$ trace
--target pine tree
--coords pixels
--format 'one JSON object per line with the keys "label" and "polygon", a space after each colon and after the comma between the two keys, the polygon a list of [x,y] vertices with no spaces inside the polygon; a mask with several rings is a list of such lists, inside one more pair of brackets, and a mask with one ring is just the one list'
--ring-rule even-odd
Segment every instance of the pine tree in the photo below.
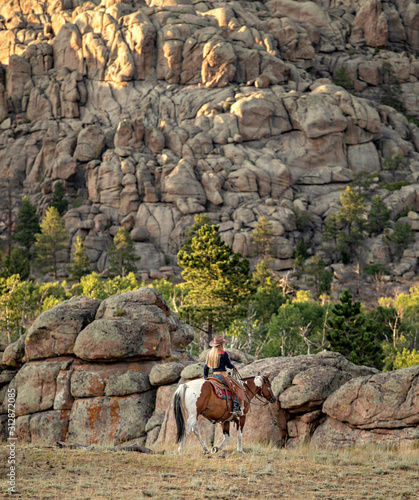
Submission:
{"label": "pine tree", "polygon": [[346,246],[351,250],[359,246],[359,245],[365,237],[366,209],[363,196],[357,193],[347,185],[346,189],[340,196],[341,207],[338,213],[338,222],[342,227],[342,229],[338,236],[342,244]]}
{"label": "pine tree", "polygon": [[13,239],[25,249],[29,258],[30,258],[30,251],[36,240],[35,235],[40,232],[39,217],[36,211],[36,207],[31,204],[28,197],[25,196],[22,200],[22,205],[18,214],[16,229]]}
{"label": "pine tree", "polygon": [[61,217],[67,210],[68,206],[68,200],[65,199],[65,191],[64,187],[60,181],[55,184],[52,199],[49,206],[56,208]]}
{"label": "pine tree", "polygon": [[396,181],[397,173],[404,170],[408,167],[408,160],[402,155],[400,154],[393,157],[385,157],[383,161],[383,170],[388,171],[392,174],[393,181]]}
{"label": "pine tree", "polygon": [[408,222],[403,222],[399,220],[394,224],[392,231],[389,231],[385,238],[396,247],[396,253],[401,254],[407,247],[412,240],[414,236],[414,232],[411,226]]}
{"label": "pine tree", "polygon": [[261,217],[258,222],[254,230],[251,234],[251,238],[256,247],[257,256],[258,255],[262,256],[263,259],[266,259],[273,254],[273,241],[274,235],[272,231],[272,223],[265,218],[267,217]]}
{"label": "pine tree", "polygon": [[67,268],[70,274],[70,279],[75,280],[80,280],[81,277],[90,273],[91,272],[89,260],[86,254],[86,250],[84,244],[84,242],[80,236],[77,236],[76,240],[75,247],[71,263]]}
{"label": "pine tree", "polygon": [[364,198],[361,194],[357,193],[348,185],[346,190],[342,193],[340,199],[341,207],[337,214],[332,214],[327,220],[325,228],[324,237],[324,241],[332,241],[341,255],[343,262],[348,263],[354,256],[359,260],[360,251],[364,238],[365,240],[367,223],[366,216],[366,208],[364,202]]}
{"label": "pine tree", "polygon": [[337,258],[338,248],[338,243],[339,227],[337,215],[333,213],[326,219],[326,223],[324,228],[323,237],[323,241],[331,243],[331,248],[326,246],[326,250],[328,250],[333,260]]}
{"label": "pine tree", "polygon": [[382,233],[387,226],[390,218],[391,210],[387,208],[387,207],[382,199],[378,194],[373,199],[368,217],[368,231],[373,234],[378,234]]}
{"label": "pine tree", "polygon": [[195,326],[203,328],[206,334],[206,345],[212,339],[214,330],[218,331],[227,327],[232,320],[246,313],[246,308],[251,292],[250,265],[248,259],[242,257],[222,241],[218,233],[218,226],[206,224],[200,228],[197,235],[191,240],[191,254],[181,249],[178,254],[178,265],[184,269],[182,275],[190,292],[185,299],[185,304],[181,310],[183,317],[189,318]]}
{"label": "pine tree", "polygon": [[8,278],[14,275],[19,275],[22,280],[26,280],[30,274],[30,265],[27,252],[18,247],[14,247],[11,252],[10,256],[6,254],[6,255],[2,261],[0,259],[0,277]]}
{"label": "pine tree", "polygon": [[127,228],[122,226],[118,230],[117,234],[115,236],[112,244],[109,249],[109,258],[110,266],[109,273],[114,276],[119,275],[123,277],[131,272],[137,273],[136,261],[140,260],[141,257],[137,256],[134,244]]}
{"label": "pine tree", "polygon": [[315,294],[317,295],[323,292],[330,293],[330,287],[332,276],[332,272],[326,269],[326,264],[319,256],[314,256],[305,264],[304,269],[305,273],[311,277],[311,280],[309,280],[309,284],[314,286]]}
{"label": "pine tree", "polygon": [[207,214],[196,214],[194,217],[194,221],[195,221],[193,225],[189,227],[185,234],[186,237],[183,245],[180,250],[186,251],[187,253],[191,253],[191,247],[192,239],[197,235],[200,228],[205,225],[211,225],[211,222]]}
{"label": "pine tree", "polygon": [[326,332],[326,338],[330,342],[332,350],[340,353],[355,364],[362,364],[379,368],[382,366],[382,349],[376,338],[366,317],[362,311],[360,301],[352,302],[353,297],[346,289],[340,298],[340,303],[334,305],[329,316],[327,321],[328,329]]}
{"label": "pine tree", "polygon": [[68,232],[65,226],[64,220],[60,216],[58,210],[54,207],[49,207],[40,225],[41,232],[36,235],[36,241],[35,245],[36,253],[36,262],[39,267],[45,266],[48,271],[53,271],[55,280],[57,278],[57,269],[58,261],[63,250],[67,247],[68,241]]}

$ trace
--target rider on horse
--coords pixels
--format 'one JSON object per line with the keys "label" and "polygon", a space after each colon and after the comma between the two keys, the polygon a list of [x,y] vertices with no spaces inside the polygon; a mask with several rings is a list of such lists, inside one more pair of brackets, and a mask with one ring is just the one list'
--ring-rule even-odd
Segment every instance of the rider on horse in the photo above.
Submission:
{"label": "rider on horse", "polygon": [[235,367],[231,362],[228,354],[224,349],[226,341],[221,335],[217,335],[208,345],[212,347],[207,356],[206,363],[204,367],[204,377],[206,380],[209,375],[209,369],[212,368],[212,377],[215,377],[228,387],[234,397],[232,414],[238,416],[243,415],[243,412],[239,405],[237,396],[236,394],[238,389],[227,375],[226,368],[234,369]]}

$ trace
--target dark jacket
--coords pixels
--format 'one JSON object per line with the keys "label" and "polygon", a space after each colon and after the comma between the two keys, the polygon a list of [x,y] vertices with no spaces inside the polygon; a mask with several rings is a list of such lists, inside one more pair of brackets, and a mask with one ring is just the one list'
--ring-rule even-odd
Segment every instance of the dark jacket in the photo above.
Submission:
{"label": "dark jacket", "polygon": [[[218,367],[213,369],[213,371],[222,371],[220,372],[226,371],[226,367],[232,369],[236,367],[231,363],[228,353],[224,351],[223,350],[220,354],[220,359]],[[205,363],[204,370],[204,378],[207,378],[209,373],[209,367]]]}

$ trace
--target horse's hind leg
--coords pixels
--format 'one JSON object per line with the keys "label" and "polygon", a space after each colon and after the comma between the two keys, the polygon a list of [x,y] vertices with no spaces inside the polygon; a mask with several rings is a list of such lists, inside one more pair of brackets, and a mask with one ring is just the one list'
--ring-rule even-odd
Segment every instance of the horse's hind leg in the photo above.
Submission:
{"label": "horse's hind leg", "polygon": [[178,449],[179,453],[182,453],[185,445],[186,438],[190,430],[189,424],[189,420],[188,419],[186,426],[185,432],[181,438],[180,443]]}
{"label": "horse's hind leg", "polygon": [[212,448],[211,453],[216,453],[221,450],[225,446],[226,446],[230,438],[229,432],[230,422],[226,422],[222,424],[223,436],[223,440],[219,446],[216,446]]}
{"label": "horse's hind leg", "polygon": [[204,452],[204,454],[209,454],[209,450],[206,445],[200,433],[198,422],[197,418],[193,417],[188,420],[188,424],[189,424],[200,443],[203,448]]}

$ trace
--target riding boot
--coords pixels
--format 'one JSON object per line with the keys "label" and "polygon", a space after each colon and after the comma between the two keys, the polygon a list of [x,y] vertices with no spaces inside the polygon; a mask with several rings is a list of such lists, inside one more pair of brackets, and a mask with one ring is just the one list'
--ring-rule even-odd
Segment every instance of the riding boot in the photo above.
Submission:
{"label": "riding boot", "polygon": [[243,390],[235,384],[233,382],[227,375],[222,374],[223,380],[225,384],[229,389],[231,393],[233,401],[236,400],[238,408],[236,409],[233,403],[233,412],[238,416],[244,416],[244,412],[243,410],[246,406],[246,402],[245,398],[246,396]]}

